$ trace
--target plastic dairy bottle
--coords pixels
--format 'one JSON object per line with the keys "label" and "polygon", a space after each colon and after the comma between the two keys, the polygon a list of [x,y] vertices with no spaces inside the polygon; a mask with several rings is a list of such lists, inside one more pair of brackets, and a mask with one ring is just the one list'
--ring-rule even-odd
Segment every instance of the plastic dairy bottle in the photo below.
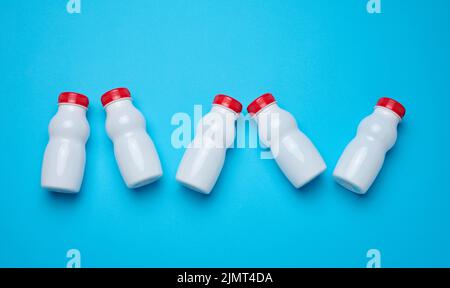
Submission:
{"label": "plastic dairy bottle", "polygon": [[58,192],[71,193],[75,193],[79,192],[84,174],[85,164],[85,145],[89,137],[90,131],[89,125],[86,118],[86,113],[89,102],[88,98],[82,94],[71,92],[62,92],[58,99],[58,111],[49,124],[49,141],[46,147],[43,160],[41,175],[41,186],[46,189]]}
{"label": "plastic dairy bottle", "polygon": [[217,95],[213,102],[213,106],[210,112],[201,119],[197,127],[195,137],[187,148],[179,166],[176,176],[176,180],[189,188],[202,193],[209,194],[213,188],[219,176],[223,166],[227,149],[233,144],[235,137],[235,123],[242,109],[241,103],[233,98],[225,95]]}
{"label": "plastic dairy bottle", "polygon": [[257,123],[259,138],[263,145],[271,149],[271,152],[276,162],[282,171],[289,180],[296,188],[300,188],[315,178],[326,170],[326,165],[321,156],[313,144],[305,134],[300,131],[294,118],[290,113],[280,108],[272,94],[267,93],[254,100],[246,109]]}
{"label": "plastic dairy bottle", "polygon": [[338,183],[349,190],[359,194],[365,194],[372,184],[382,167],[385,157],[386,152],[392,148],[396,141],[397,137],[397,126],[404,116],[406,111],[404,107],[398,102],[389,98],[381,98],[377,103],[372,114],[362,120],[358,127],[356,137],[347,145],[336,166],[333,175]]}
{"label": "plastic dairy bottle", "polygon": [[146,123],[144,118],[140,111],[136,109],[131,100],[131,95],[128,89],[124,88],[117,88],[107,92],[101,97],[101,101],[106,111],[106,131],[114,146],[114,154],[122,176],[126,184],[130,188],[137,188],[153,182],[163,175],[159,157],[152,141],[146,131]]}

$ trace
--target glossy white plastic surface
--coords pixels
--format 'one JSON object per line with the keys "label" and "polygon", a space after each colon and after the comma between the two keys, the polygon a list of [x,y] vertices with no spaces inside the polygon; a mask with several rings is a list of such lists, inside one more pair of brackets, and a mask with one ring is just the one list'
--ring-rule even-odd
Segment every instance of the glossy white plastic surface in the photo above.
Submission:
{"label": "glossy white plastic surface", "polygon": [[86,108],[78,105],[70,104],[59,104],[57,113],[52,119],[49,125],[49,141],[45,150],[41,174],[41,186],[51,191],[67,193],[75,193],[79,192],[83,178],[85,166],[85,145],[89,137],[90,131],[89,125],[86,118]]}
{"label": "glossy white plastic surface", "polygon": [[336,166],[333,175],[338,183],[349,190],[359,194],[365,194],[373,183],[382,167],[385,157],[386,152],[392,148],[396,141],[397,137],[397,127],[401,119],[398,115],[389,109],[382,107],[376,107],[373,113],[361,121],[358,127],[356,137],[347,145]]}
{"label": "glossy white plastic surface", "polygon": [[107,115],[106,122],[106,130],[114,145],[114,154],[122,176],[126,184],[130,188],[137,188],[153,182],[163,175],[159,157],[155,148],[153,142],[146,131],[146,123],[144,118],[140,111],[136,109],[129,98],[123,98],[112,102],[105,107]]}
{"label": "glossy white plastic surface", "polygon": [[213,188],[218,178],[223,167],[227,149],[233,144],[235,137],[235,123],[240,114],[220,105],[213,105],[212,110],[201,119],[197,127],[195,137],[187,148],[179,166],[176,176],[177,181],[189,188],[202,193],[209,194]]}
{"label": "glossy white plastic surface", "polygon": [[259,138],[264,146],[269,147],[275,160],[282,171],[295,188],[300,188],[311,181],[327,169],[324,161],[315,146],[305,134],[300,131],[294,118],[290,113],[282,109],[275,102],[263,108],[254,117],[258,125]]}

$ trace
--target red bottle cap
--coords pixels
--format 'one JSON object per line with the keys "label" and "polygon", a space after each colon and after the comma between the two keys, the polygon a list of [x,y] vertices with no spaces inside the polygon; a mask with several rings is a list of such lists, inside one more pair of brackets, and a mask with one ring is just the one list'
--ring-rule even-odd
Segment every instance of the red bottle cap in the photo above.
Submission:
{"label": "red bottle cap", "polygon": [[58,100],[58,104],[70,104],[79,105],[85,108],[88,108],[89,102],[89,101],[88,97],[82,94],[73,92],[63,92],[59,95]]}
{"label": "red bottle cap", "polygon": [[112,102],[123,98],[131,98],[131,94],[129,90],[126,88],[116,88],[107,92],[102,95],[101,100],[103,107],[105,107]]}
{"label": "red bottle cap", "polygon": [[389,109],[396,113],[400,118],[403,118],[405,116],[406,110],[402,104],[393,99],[384,97],[385,98],[380,98],[377,103],[376,106],[388,108]]}
{"label": "red bottle cap", "polygon": [[276,101],[272,94],[268,93],[267,93],[257,98],[252,102],[248,105],[247,110],[250,115],[255,115],[262,109],[268,105],[272,103],[276,102]]}
{"label": "red bottle cap", "polygon": [[231,97],[226,95],[221,94],[214,97],[213,104],[221,105],[230,109],[237,113],[240,113],[242,110],[242,104],[237,100]]}

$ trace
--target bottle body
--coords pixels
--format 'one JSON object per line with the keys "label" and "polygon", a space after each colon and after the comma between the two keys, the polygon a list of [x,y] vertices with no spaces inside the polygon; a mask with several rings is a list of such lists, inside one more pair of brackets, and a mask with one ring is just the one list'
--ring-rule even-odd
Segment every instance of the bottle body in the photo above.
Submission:
{"label": "bottle body", "polygon": [[258,126],[259,138],[263,145],[270,148],[272,154],[276,162],[282,171],[296,189],[304,186],[326,170],[326,165],[320,154],[312,142],[304,133],[300,131],[294,118],[290,113],[282,109],[274,102],[264,108],[254,116]]}
{"label": "bottle body", "polygon": [[214,105],[211,111],[202,118],[199,123],[196,130],[196,134],[193,140],[187,148],[179,165],[176,177],[177,181],[191,189],[205,194],[209,194],[213,188],[220,174],[224,164],[227,149],[232,146],[235,138],[235,123],[239,114],[225,107],[218,105]]}
{"label": "bottle body", "polygon": [[386,153],[390,150],[395,143],[397,138],[397,127],[401,119],[397,114],[384,107],[376,107],[373,113],[362,120],[358,127],[356,136],[346,147],[337,164],[333,173],[335,180],[341,185],[349,190],[359,194],[365,194],[371,186],[379,173],[383,165]]}
{"label": "bottle body", "polygon": [[89,125],[86,118],[86,108],[77,105],[67,104],[60,104],[57,113],[52,119],[49,125],[49,141],[44,153],[41,177],[41,186],[51,191],[67,193],[75,193],[79,192],[84,174],[86,154],[85,149],[85,145],[89,137],[90,131]]}
{"label": "bottle body", "polygon": [[112,140],[114,147],[114,154],[121,174],[128,188],[137,188],[153,182],[162,177],[162,170],[159,157],[153,142],[147,132],[145,120],[140,111],[134,107],[130,98],[125,98],[114,101],[105,107],[107,115],[106,122],[106,130],[110,139]]}

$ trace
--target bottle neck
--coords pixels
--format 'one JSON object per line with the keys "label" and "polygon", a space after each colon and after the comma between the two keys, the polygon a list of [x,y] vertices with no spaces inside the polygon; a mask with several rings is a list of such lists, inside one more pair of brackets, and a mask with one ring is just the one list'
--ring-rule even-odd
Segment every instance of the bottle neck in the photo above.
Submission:
{"label": "bottle neck", "polygon": [[275,113],[280,109],[276,102],[274,102],[266,106],[253,116],[254,119],[258,124],[261,120],[261,118],[267,117],[268,114]]}
{"label": "bottle neck", "polygon": [[132,103],[131,98],[121,98],[123,99],[119,99],[112,102],[105,107],[106,112],[108,113],[112,113],[117,110],[125,109],[130,108],[135,106]]}
{"label": "bottle neck", "polygon": [[212,112],[221,114],[227,117],[233,117],[232,119],[236,120],[239,116],[239,114],[232,110],[224,106],[216,104],[213,104],[211,111]]}
{"label": "bottle neck", "polygon": [[81,116],[85,116],[86,114],[87,108],[84,107],[79,105],[67,103],[61,103],[63,104],[59,104],[58,111],[61,112],[67,113],[78,114]]}
{"label": "bottle neck", "polygon": [[379,117],[383,118],[386,121],[396,127],[401,121],[402,120],[401,117],[391,110],[387,108],[378,106],[376,106],[373,113]]}

